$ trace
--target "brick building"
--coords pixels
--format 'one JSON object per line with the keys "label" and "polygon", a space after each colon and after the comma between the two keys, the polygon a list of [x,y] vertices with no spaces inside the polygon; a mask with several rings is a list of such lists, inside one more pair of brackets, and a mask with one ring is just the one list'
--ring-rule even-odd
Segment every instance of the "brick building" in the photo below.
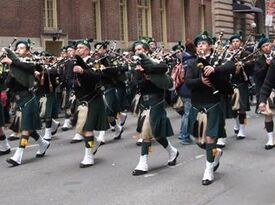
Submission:
{"label": "brick building", "polygon": [[[212,0],[213,16],[213,33],[217,34],[223,30],[224,34],[224,38],[228,38],[230,36],[234,33],[240,33],[244,39],[252,32],[257,35],[261,33],[265,33],[264,18],[264,14],[265,0]],[[256,23],[256,27],[254,29],[251,25],[252,23]]]}
{"label": "brick building", "polygon": [[0,47],[9,45],[13,37],[22,38],[30,38],[34,43],[33,50],[39,50],[46,49],[57,55],[60,47],[67,44],[70,40],[86,38],[92,38],[96,41],[101,40],[115,40],[120,47],[127,48],[140,36],[153,36],[158,42],[163,44],[166,48],[170,48],[174,43],[180,40],[184,42],[186,38],[193,39],[196,34],[206,29],[211,33],[213,28],[212,21],[212,0],[11,0],[1,0],[0,15]]}

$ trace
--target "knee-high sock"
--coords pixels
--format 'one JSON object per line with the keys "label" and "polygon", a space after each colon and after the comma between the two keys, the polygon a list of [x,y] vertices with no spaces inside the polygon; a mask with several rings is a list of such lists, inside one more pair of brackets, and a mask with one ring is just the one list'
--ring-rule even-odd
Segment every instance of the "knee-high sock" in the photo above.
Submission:
{"label": "knee-high sock", "polygon": [[84,137],[85,147],[88,148],[93,148],[94,144],[94,136],[87,136],[89,137]]}
{"label": "knee-high sock", "polygon": [[265,122],[265,126],[266,130],[268,133],[273,132],[274,125],[273,121],[269,122]]}
{"label": "knee-high sock", "polygon": [[143,141],[141,145],[141,156],[146,155],[150,154],[149,153],[150,148],[151,144],[151,142],[145,142]]}
{"label": "knee-high sock", "polygon": [[33,131],[30,136],[36,141],[40,138],[40,135],[35,131]]}
{"label": "knee-high sock", "polygon": [[240,124],[245,124],[246,117],[246,113],[239,113],[239,120]]}
{"label": "knee-high sock", "polygon": [[167,138],[163,137],[161,137],[157,139],[157,142],[163,146],[165,149],[168,145],[168,141]]}
{"label": "knee-high sock", "polygon": [[49,118],[45,120],[45,124],[46,128],[51,128],[52,124],[52,120],[53,119]]}

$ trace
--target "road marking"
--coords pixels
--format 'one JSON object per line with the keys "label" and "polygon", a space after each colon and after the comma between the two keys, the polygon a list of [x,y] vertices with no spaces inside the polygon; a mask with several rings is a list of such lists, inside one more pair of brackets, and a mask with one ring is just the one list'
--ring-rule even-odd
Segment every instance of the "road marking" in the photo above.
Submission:
{"label": "road marking", "polygon": [[199,159],[205,156],[206,155],[201,154],[203,155],[198,155],[194,157],[197,159]]}
{"label": "road marking", "polygon": [[[34,145],[30,145],[25,148],[36,147],[40,145],[36,144],[32,144]],[[13,151],[17,149],[19,147],[15,147],[10,149],[12,150],[10,151]]]}
{"label": "road marking", "polygon": [[158,173],[154,173],[150,174],[147,174],[143,176],[147,178],[148,177],[152,177],[158,175]]}

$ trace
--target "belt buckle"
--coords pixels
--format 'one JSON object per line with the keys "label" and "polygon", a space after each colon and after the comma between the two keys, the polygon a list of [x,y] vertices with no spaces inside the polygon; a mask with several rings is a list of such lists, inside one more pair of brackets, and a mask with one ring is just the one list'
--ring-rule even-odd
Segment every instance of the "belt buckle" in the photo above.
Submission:
{"label": "belt buckle", "polygon": [[148,101],[149,99],[149,95],[144,95],[143,98],[144,101]]}

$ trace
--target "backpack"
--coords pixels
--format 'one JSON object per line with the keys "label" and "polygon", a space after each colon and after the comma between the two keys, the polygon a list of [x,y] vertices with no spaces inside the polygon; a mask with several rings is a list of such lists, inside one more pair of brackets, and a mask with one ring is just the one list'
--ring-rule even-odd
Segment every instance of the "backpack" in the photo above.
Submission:
{"label": "backpack", "polygon": [[176,64],[173,68],[171,73],[171,77],[173,80],[175,84],[175,87],[176,89],[180,87],[184,82],[185,70],[184,72],[183,64],[181,63]]}

